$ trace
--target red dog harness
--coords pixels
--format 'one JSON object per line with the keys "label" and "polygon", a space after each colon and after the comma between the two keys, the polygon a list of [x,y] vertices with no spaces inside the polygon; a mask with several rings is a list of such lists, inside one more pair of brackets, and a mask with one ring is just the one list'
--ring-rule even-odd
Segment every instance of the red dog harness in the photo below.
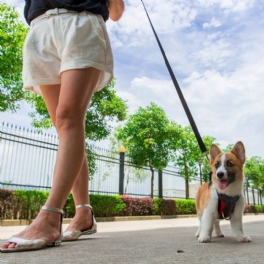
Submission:
{"label": "red dog harness", "polygon": [[230,220],[233,212],[234,211],[236,202],[239,200],[240,196],[241,195],[233,196],[228,196],[224,194],[222,194],[217,191],[218,199],[218,215],[219,219],[223,219]]}

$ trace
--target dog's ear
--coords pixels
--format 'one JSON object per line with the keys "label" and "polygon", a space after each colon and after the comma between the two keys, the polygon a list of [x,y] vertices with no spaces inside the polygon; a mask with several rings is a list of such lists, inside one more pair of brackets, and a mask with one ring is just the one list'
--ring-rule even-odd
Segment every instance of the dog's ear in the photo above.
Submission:
{"label": "dog's ear", "polygon": [[218,146],[214,144],[212,144],[210,148],[210,163],[212,166],[212,163],[217,155],[221,153],[221,152]]}
{"label": "dog's ear", "polygon": [[231,151],[231,153],[233,153],[237,158],[238,159],[243,163],[241,164],[244,164],[246,159],[245,154],[245,149],[243,143],[240,141],[238,141],[233,147]]}

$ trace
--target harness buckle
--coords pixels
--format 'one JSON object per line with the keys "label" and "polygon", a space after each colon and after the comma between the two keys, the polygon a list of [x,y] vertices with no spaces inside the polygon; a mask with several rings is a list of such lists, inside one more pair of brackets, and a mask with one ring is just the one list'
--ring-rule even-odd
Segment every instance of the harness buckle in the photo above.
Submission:
{"label": "harness buckle", "polygon": [[225,217],[224,212],[222,212],[222,215],[223,219],[227,220],[231,220],[231,214],[232,216],[231,211],[229,217]]}

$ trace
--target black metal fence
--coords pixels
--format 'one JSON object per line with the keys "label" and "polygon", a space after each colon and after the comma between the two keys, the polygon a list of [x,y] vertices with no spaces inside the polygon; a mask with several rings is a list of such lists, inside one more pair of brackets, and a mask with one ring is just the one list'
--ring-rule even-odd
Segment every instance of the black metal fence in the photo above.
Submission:
{"label": "black metal fence", "polygon": [[[58,145],[58,136],[42,133],[37,133],[36,131],[8,124],[3,123],[0,132],[0,188],[10,189],[45,190],[50,189],[53,181],[53,169],[55,162]],[[134,166],[124,152],[112,152],[108,150],[94,146],[93,150],[97,155],[96,162],[97,170],[90,180],[89,187],[90,193],[117,195],[119,194],[128,195],[134,197],[150,197],[151,189],[151,174],[149,168],[138,168]],[[169,166],[161,172],[155,171],[154,180],[154,197],[173,198],[185,198],[185,181],[178,173],[177,167]],[[259,190],[251,189],[245,189],[246,202],[250,204],[263,204],[264,201]],[[191,182],[189,186],[190,198],[194,199],[200,183],[198,178],[197,181]]]}

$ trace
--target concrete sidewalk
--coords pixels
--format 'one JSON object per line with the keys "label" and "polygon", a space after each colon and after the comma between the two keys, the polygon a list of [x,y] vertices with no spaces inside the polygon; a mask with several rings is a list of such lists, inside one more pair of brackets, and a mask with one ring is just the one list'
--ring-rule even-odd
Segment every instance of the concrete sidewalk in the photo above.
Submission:
{"label": "concrete sidewalk", "polygon": [[[202,244],[197,242],[197,238],[194,235],[197,230],[198,224],[197,218],[186,218],[159,220],[131,221],[119,222],[98,222],[98,233],[94,235],[81,238],[79,241],[62,243],[60,247],[34,251],[5,254],[0,254],[0,263],[10,263],[14,264],[23,263],[40,263],[69,264],[73,263],[77,264],[82,263],[105,263],[109,264],[120,263],[149,263],[182,263],[186,264],[203,263],[208,263],[212,264],[223,263],[241,264],[248,263],[264,263],[264,215],[248,215],[244,217],[244,229],[246,234],[250,235],[253,241],[250,243],[238,243],[234,241],[229,222],[225,220],[221,222],[222,229],[225,234],[225,238],[219,238],[213,237],[212,243]],[[0,238],[2,241],[17,233],[24,228],[23,226],[15,227],[0,227]]]}

